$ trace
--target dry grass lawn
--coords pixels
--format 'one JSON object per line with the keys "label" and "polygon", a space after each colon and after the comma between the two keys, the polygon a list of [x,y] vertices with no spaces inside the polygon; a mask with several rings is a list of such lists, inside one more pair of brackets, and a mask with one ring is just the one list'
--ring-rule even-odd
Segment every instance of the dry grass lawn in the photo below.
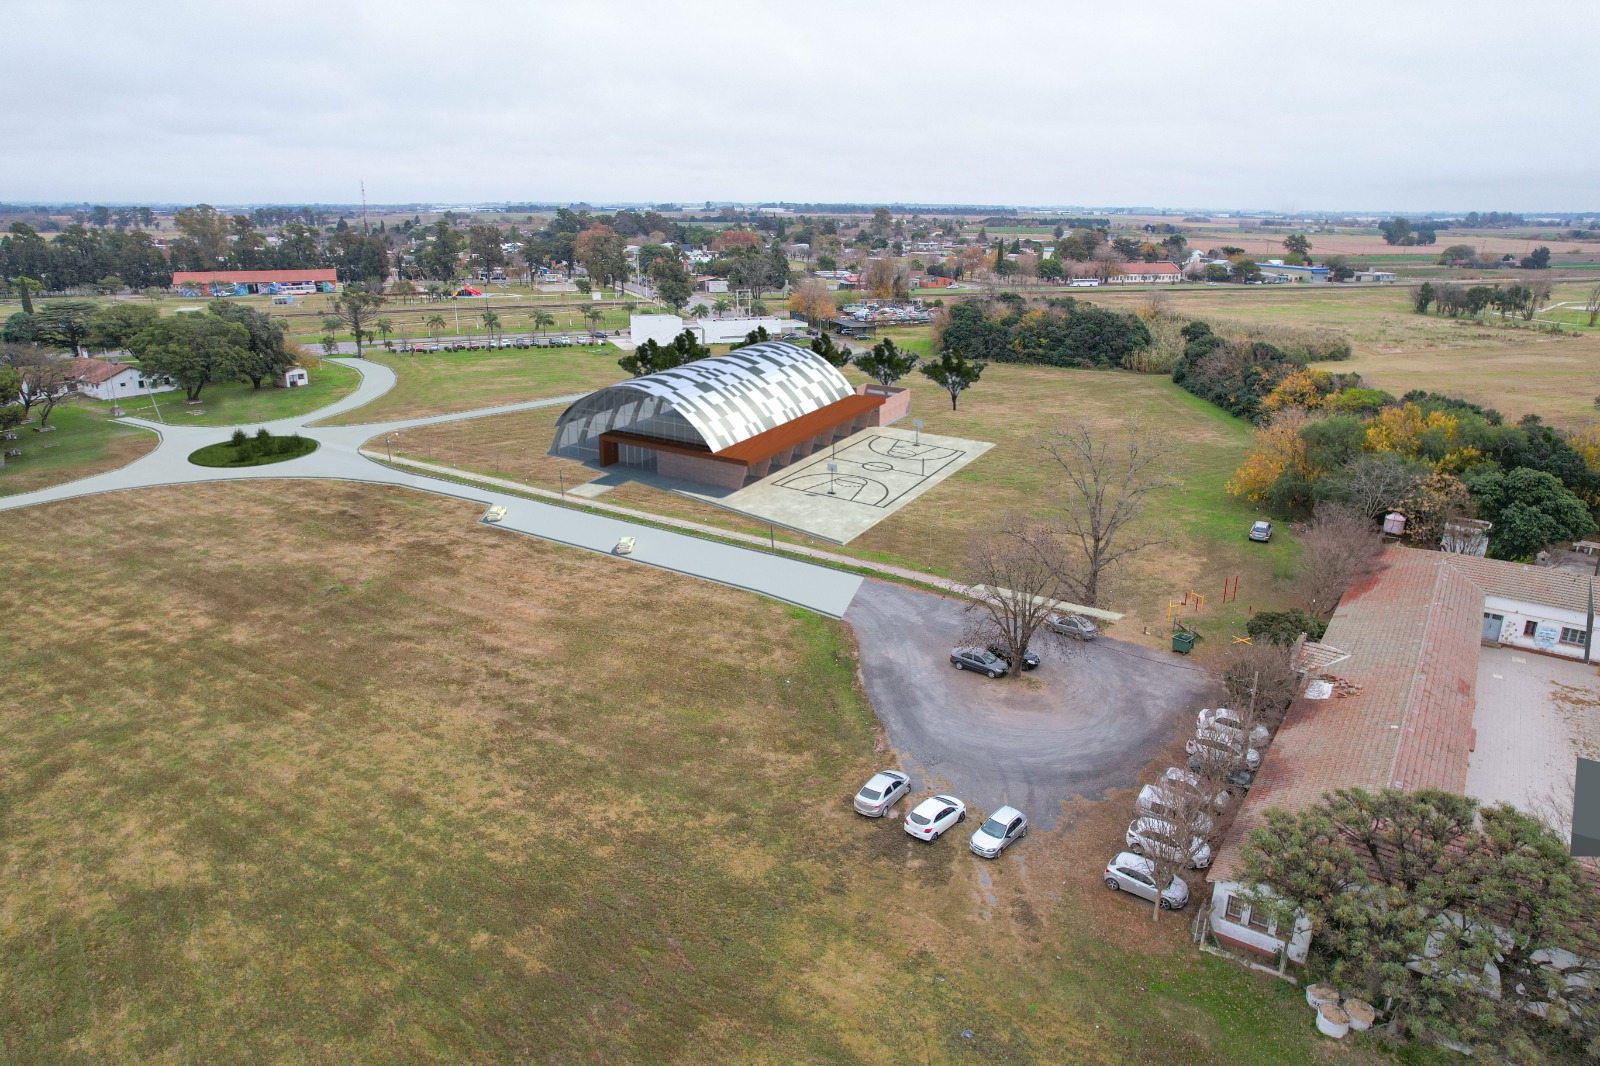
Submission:
{"label": "dry grass lawn", "polygon": [[52,412],[49,423],[57,428],[51,433],[37,433],[27,426],[17,428],[17,441],[0,443],[6,450],[20,450],[21,456],[8,457],[0,468],[0,496],[26,493],[122,467],[155,449],[160,440],[154,433],[110,421],[98,403],[70,401]]}
{"label": "dry grass lawn", "polygon": [[0,515],[12,604],[5,645],[10,697],[0,711],[0,853],[8,876],[0,890],[0,1058],[11,1063],[191,1062],[1044,1063],[1375,1063],[1371,1052],[1318,1039],[1296,990],[1193,952],[1183,919],[1152,926],[1143,908],[1099,889],[1092,872],[1119,835],[1122,811],[1104,805],[1052,838],[1030,838],[1004,861],[982,865],[952,839],[930,849],[848,812],[849,791],[882,760],[842,625],[730,590],[481,527],[467,504],[365,485],[260,481],[101,497]]}

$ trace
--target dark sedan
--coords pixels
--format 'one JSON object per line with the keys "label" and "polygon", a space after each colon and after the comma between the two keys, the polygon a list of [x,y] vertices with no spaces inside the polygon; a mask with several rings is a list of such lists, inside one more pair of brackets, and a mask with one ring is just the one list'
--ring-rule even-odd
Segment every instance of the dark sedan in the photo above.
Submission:
{"label": "dark sedan", "polygon": [[981,647],[956,647],[951,650],[949,661],[959,670],[971,670],[984,673],[991,678],[999,678],[1008,672],[1009,668],[1004,659]]}
{"label": "dark sedan", "polygon": [[[1036,669],[1040,664],[1041,660],[1039,655],[1025,648],[1022,654],[1022,670],[1026,672]],[[989,644],[986,649],[989,653],[1006,662],[1007,666],[1011,665],[1010,657],[1002,646],[997,644]]]}

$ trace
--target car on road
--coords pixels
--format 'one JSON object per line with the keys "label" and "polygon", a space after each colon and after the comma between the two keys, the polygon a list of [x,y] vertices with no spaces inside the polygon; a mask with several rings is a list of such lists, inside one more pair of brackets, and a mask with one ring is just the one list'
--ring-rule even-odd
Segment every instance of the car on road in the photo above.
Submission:
{"label": "car on road", "polygon": [[[1237,713],[1226,707],[1206,708],[1197,713],[1196,729],[1214,729],[1230,732],[1242,738],[1245,732],[1245,722]],[[1264,725],[1256,724],[1249,731],[1249,746],[1258,750],[1264,748],[1270,739],[1270,732]]]}
{"label": "car on road", "polygon": [[636,538],[632,536],[622,536],[613,549],[616,555],[631,555],[635,549],[636,543]]}
{"label": "car on road", "polygon": [[[1036,669],[1040,664],[1041,660],[1039,655],[1028,648],[1024,648],[1022,655],[1022,670],[1026,672]],[[986,651],[1005,662],[1008,668],[1011,666],[1011,660],[1005,649],[1001,645],[991,644],[986,647]]]}
{"label": "car on road", "polygon": [[1026,835],[1028,826],[1026,818],[1021,812],[1011,806],[1004,806],[997,810],[973,833],[969,843],[970,850],[981,857],[991,859],[999,856],[1004,849],[1017,840]]}
{"label": "car on road", "polygon": [[1153,817],[1172,823],[1189,822],[1198,833],[1209,836],[1215,829],[1215,818],[1205,810],[1203,791],[1197,787],[1193,788],[1168,779],[1142,786],[1136,798],[1135,808],[1137,815]]}
{"label": "car on road", "polygon": [[[1109,890],[1126,892],[1147,900],[1157,900],[1157,892],[1154,864],[1149,858],[1128,852],[1123,852],[1114,857],[1105,867],[1104,881]],[[1159,894],[1159,907],[1164,910],[1178,910],[1186,906],[1189,898],[1188,885],[1175,875]]]}
{"label": "car on road", "polygon": [[1254,771],[1259,768],[1261,760],[1259,752],[1247,745],[1239,734],[1228,731],[1201,728],[1186,743],[1186,752],[1192,756],[1196,755],[1232,764],[1242,762],[1248,770]]}
{"label": "car on road", "polygon": [[1180,835],[1174,825],[1159,818],[1144,816],[1135,819],[1130,823],[1125,836],[1125,845],[1133,852],[1140,855],[1156,854],[1174,860],[1181,858],[1190,866],[1197,869],[1210,866],[1212,859],[1210,846],[1202,836],[1192,836],[1186,855],[1178,842]]}
{"label": "car on road", "polygon": [[862,815],[875,818],[884,816],[897,801],[909,792],[909,777],[900,771],[885,770],[877,773],[864,784],[853,799],[853,808]]}
{"label": "car on road", "polygon": [[1248,535],[1249,540],[1264,543],[1270,541],[1273,531],[1272,522],[1264,520],[1258,520],[1251,525]]}
{"label": "car on road", "polygon": [[904,824],[905,833],[931,844],[953,826],[966,819],[966,805],[958,798],[944,793],[926,798],[907,815]]}
{"label": "car on road", "polygon": [[991,678],[999,678],[1008,672],[1009,667],[1006,661],[983,647],[959,646],[951,650],[948,661],[959,670],[972,670],[984,673]]}
{"label": "car on road", "polygon": [[1085,641],[1097,639],[1098,627],[1094,621],[1081,615],[1051,613],[1046,618],[1045,625],[1053,631]]}

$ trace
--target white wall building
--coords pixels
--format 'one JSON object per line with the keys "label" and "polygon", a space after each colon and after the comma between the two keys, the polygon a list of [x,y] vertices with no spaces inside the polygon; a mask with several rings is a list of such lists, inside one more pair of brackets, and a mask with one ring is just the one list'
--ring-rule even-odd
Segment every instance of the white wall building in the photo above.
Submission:
{"label": "white wall building", "polygon": [[137,368],[90,358],[73,359],[73,379],[80,394],[103,400],[119,400],[149,393],[170,391],[176,387],[165,380],[147,381]]}
{"label": "white wall building", "polygon": [[783,334],[794,332],[803,327],[803,323],[793,319],[772,317],[687,319],[671,314],[630,315],[630,340],[635,347],[651,339],[662,345],[668,344],[686,329],[694,332],[701,343],[707,345],[732,343],[744,340],[747,334],[763,327],[774,340]]}

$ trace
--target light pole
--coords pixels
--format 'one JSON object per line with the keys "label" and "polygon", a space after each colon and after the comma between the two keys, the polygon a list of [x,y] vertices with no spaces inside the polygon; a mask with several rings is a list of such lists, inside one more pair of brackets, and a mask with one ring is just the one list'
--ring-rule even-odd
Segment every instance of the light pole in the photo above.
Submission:
{"label": "light pole", "polygon": [[396,440],[396,434],[391,433],[385,438],[386,452],[388,457],[388,461],[392,463],[392,443],[395,438]]}

